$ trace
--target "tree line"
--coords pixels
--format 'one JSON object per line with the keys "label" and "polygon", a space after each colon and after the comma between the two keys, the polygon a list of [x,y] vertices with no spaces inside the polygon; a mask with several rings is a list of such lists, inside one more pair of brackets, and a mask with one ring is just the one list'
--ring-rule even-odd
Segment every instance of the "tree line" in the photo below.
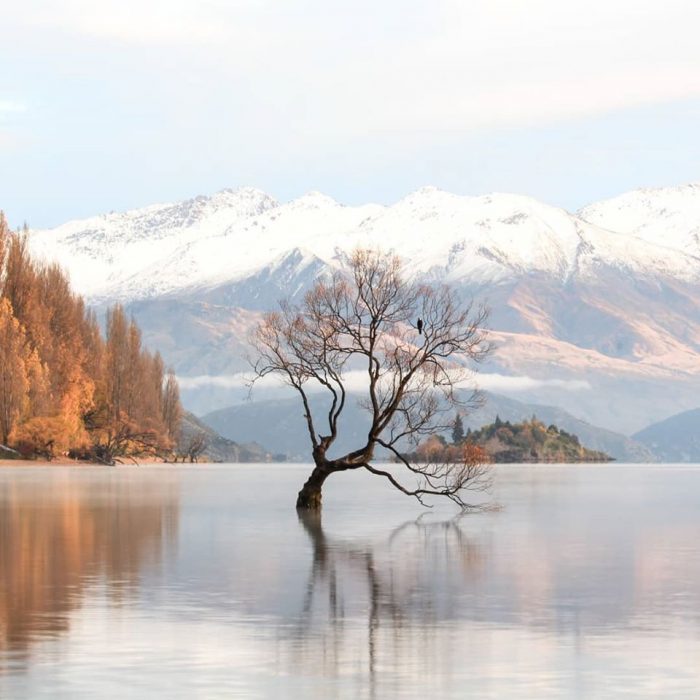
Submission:
{"label": "tree line", "polygon": [[59,454],[111,464],[121,459],[142,456],[167,456],[176,444],[182,412],[177,381],[171,369],[167,372],[159,352],[152,353],[142,345],[141,331],[120,305],[113,306],[107,313],[104,337],[94,312],[87,308],[83,299],[72,291],[67,276],[58,265],[39,262],[29,254],[27,231],[11,231],[0,211],[0,445],[22,456],[50,459]]}
{"label": "tree line", "polygon": [[422,461],[441,459],[449,461],[459,459],[464,449],[480,450],[485,460],[500,463],[540,463],[605,462],[611,461],[611,457],[603,452],[589,449],[581,445],[578,437],[552,424],[547,426],[534,416],[530,419],[515,423],[504,421],[497,415],[493,423],[484,426],[476,430],[469,428],[465,432],[462,418],[458,412],[453,422],[451,431],[452,443],[448,442],[443,435],[433,434],[420,443],[410,457]]}

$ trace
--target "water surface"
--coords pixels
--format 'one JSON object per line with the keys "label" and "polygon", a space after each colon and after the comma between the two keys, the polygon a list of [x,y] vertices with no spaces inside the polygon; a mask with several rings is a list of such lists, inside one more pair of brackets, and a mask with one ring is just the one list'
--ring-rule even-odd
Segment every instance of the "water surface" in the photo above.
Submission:
{"label": "water surface", "polygon": [[427,512],[371,474],[335,474],[327,483],[323,518],[299,519],[292,505],[309,467],[290,465],[197,466],[191,467],[0,469],[0,698],[217,698],[397,698],[698,697],[700,683],[700,466],[512,466],[496,468],[495,497],[503,509],[459,518],[449,503]]}

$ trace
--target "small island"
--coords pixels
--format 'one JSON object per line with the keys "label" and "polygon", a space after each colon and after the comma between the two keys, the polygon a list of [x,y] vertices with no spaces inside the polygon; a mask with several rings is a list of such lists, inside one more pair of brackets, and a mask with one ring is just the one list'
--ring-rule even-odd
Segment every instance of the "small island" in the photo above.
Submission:
{"label": "small island", "polygon": [[581,445],[578,437],[554,425],[547,426],[535,417],[518,423],[503,421],[497,416],[494,422],[474,431],[468,428],[465,433],[461,417],[457,415],[452,431],[452,442],[439,435],[432,436],[419,444],[416,450],[411,456],[420,461],[450,461],[459,459],[465,445],[472,445],[482,450],[488,461],[495,463],[597,463],[615,461],[612,457],[601,451],[589,449]]}

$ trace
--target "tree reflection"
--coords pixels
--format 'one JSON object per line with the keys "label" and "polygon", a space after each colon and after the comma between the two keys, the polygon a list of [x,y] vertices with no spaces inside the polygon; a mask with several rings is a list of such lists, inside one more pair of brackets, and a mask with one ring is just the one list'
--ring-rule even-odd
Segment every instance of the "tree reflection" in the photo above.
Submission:
{"label": "tree reflection", "polygon": [[[483,550],[466,536],[459,517],[443,522],[421,518],[403,523],[380,541],[356,541],[331,538],[324,532],[320,512],[299,511],[299,520],[312,545],[312,562],[301,610],[293,639],[291,660],[295,665],[306,664],[317,672],[337,678],[355,668],[359,685],[358,693],[365,691],[373,698],[377,693],[377,671],[388,663],[397,668],[400,654],[415,655],[416,645],[421,645],[425,664],[436,664],[443,651],[436,648],[437,638],[430,632],[437,626],[450,626],[459,595],[463,595],[465,580],[477,578],[483,568]],[[391,676],[382,672],[382,683]],[[391,690],[383,687],[382,696]]]}
{"label": "tree reflection", "polygon": [[162,481],[132,481],[127,477],[108,482],[77,478],[72,474],[63,478],[56,476],[41,484],[20,479],[0,484],[0,659],[25,660],[33,642],[68,632],[71,612],[80,607],[89,591],[100,585],[106,585],[106,594],[117,604],[134,593],[145,568],[159,565],[164,544],[175,540],[178,518],[178,492],[176,486]]}

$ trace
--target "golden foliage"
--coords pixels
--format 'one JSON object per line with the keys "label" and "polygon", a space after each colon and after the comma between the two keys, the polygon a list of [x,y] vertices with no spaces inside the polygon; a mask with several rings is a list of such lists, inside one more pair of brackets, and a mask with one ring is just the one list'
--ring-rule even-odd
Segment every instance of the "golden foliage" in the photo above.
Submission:
{"label": "golden foliage", "polygon": [[[122,307],[116,306],[107,314],[107,338],[103,340],[95,314],[86,309],[83,299],[72,292],[68,279],[57,265],[42,265],[33,260],[28,252],[27,233],[12,233],[0,213],[0,443],[20,447],[23,455],[50,458],[56,453],[75,452],[89,457],[98,454],[112,462],[119,457],[170,448],[177,437],[181,409],[174,375],[165,384],[163,360],[142,347],[140,330],[133,320],[128,321]],[[168,413],[164,416],[164,403],[168,400]],[[114,446],[115,436],[120,436],[118,448]]]}

